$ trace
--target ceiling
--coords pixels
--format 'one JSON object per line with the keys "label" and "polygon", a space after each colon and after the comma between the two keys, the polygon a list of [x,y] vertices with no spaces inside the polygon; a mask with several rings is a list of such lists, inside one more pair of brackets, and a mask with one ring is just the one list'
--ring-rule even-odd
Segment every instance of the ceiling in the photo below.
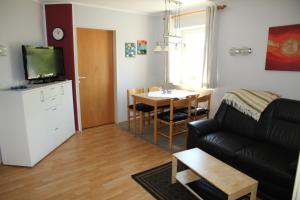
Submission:
{"label": "ceiling", "polygon": [[[142,13],[147,14],[153,14],[158,13],[164,10],[164,0],[40,0],[41,2],[58,3],[62,3],[71,2],[77,4],[81,4],[99,7],[108,8],[112,9],[125,11],[130,12]],[[207,0],[178,0],[183,3],[182,5],[182,9],[187,9],[203,5]]]}

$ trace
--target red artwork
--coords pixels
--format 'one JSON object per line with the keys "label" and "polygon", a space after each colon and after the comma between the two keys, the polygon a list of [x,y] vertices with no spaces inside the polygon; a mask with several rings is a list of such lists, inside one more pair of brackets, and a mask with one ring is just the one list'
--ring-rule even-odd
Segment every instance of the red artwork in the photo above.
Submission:
{"label": "red artwork", "polygon": [[291,25],[287,26],[273,27],[269,28],[269,34],[267,52],[266,65],[265,69],[268,70],[296,71],[300,71],[300,24],[296,25]]}

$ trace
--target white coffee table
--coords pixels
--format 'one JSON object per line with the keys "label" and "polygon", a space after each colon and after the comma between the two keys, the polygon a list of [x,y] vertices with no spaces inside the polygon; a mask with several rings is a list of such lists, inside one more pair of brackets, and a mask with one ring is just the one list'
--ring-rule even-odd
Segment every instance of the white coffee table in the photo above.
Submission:
{"label": "white coffee table", "polygon": [[[192,149],[173,154],[172,161],[172,184],[177,182],[177,180],[197,197],[202,200],[201,195],[202,194],[198,194],[189,187],[188,184],[195,181],[199,180],[203,178],[211,184],[223,192],[228,196],[228,200],[233,200],[241,197],[245,195],[250,194],[250,200],[255,200],[257,191],[258,181],[237,170],[212,156],[201,150],[197,148]],[[184,170],[186,171],[177,172],[177,164],[178,160],[184,164],[190,169]]]}

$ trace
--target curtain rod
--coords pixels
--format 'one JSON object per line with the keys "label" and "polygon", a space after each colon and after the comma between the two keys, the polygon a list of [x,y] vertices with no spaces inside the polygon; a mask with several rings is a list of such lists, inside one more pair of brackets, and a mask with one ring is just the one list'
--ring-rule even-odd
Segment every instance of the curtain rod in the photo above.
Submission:
{"label": "curtain rod", "polygon": [[[178,15],[172,16],[172,18],[178,17],[179,15],[179,17],[184,16],[186,16],[199,13],[204,13],[207,11],[204,9],[202,10],[198,10],[190,12],[182,13]],[[223,10],[228,6],[224,5],[218,5],[217,8],[219,10]]]}

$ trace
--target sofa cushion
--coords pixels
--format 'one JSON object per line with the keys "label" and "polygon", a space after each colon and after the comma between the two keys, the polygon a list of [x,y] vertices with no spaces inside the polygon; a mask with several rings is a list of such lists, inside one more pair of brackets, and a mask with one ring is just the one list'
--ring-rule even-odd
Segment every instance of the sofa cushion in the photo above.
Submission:
{"label": "sofa cushion", "polygon": [[264,134],[264,140],[270,143],[272,143],[291,150],[300,151],[300,101],[291,100],[285,99],[280,99],[275,102],[274,110],[271,119],[263,123],[267,124],[267,128]]}
{"label": "sofa cushion", "polygon": [[235,134],[230,133],[221,131],[218,132],[216,132],[208,134],[202,137],[198,138],[199,147],[210,154],[224,161],[228,161],[229,162],[232,157],[234,157],[236,151],[254,142],[246,137]]}
{"label": "sofa cushion", "polygon": [[292,150],[299,151],[300,149],[300,123],[292,123],[294,122],[278,119],[273,119],[270,124],[268,129],[265,135],[265,141]]}
{"label": "sofa cushion", "polygon": [[274,113],[274,117],[277,119],[285,120],[296,123],[300,123],[300,113],[299,115],[300,109],[300,101],[293,100],[289,99],[287,99],[281,98],[283,99],[278,99],[276,102],[275,112]]}
{"label": "sofa cushion", "polygon": [[252,118],[242,113],[234,108],[228,105],[225,116],[222,123],[225,130],[228,131],[233,132],[237,134],[246,136],[251,137],[253,137],[257,125],[257,121],[256,121]]}
{"label": "sofa cushion", "polygon": [[271,144],[257,143],[253,143],[253,144],[240,149],[236,152],[236,156],[234,160],[234,164],[244,171],[250,175],[254,176],[267,181],[275,183],[282,186],[287,186],[293,184],[295,174],[291,173],[290,166],[297,158],[297,152],[290,151]]}

